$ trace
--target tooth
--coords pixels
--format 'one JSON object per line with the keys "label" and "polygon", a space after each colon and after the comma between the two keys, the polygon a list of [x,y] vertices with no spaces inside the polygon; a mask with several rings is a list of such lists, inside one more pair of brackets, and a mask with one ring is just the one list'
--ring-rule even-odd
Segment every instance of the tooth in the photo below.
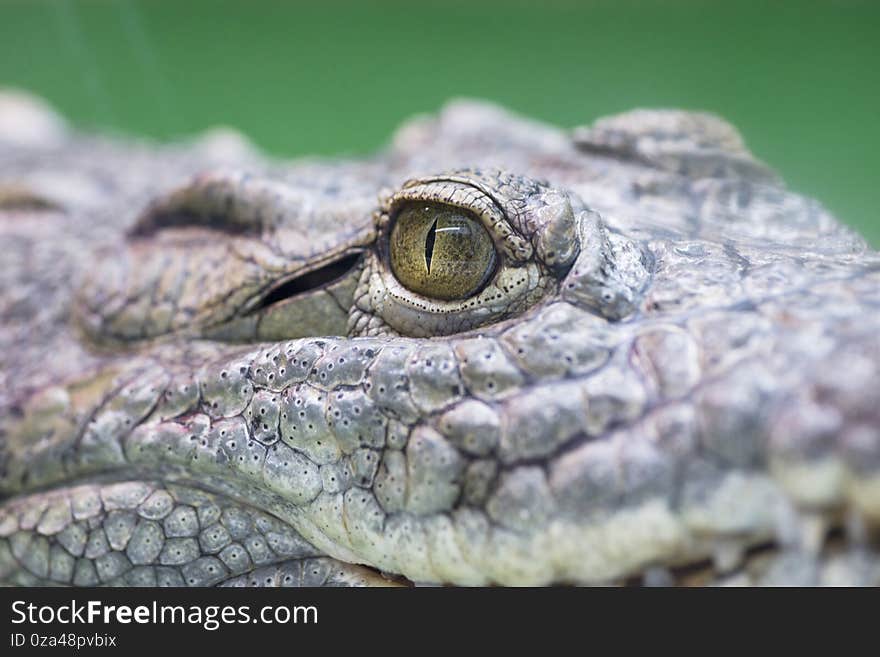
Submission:
{"label": "tooth", "polygon": [[800,545],[809,555],[817,555],[821,552],[828,530],[828,522],[826,518],[818,514],[803,514],[800,519],[801,521],[801,534]]}
{"label": "tooth", "polygon": [[796,546],[800,541],[800,522],[798,514],[790,500],[786,500],[777,507],[775,531],[777,541],[781,546],[791,547]]}
{"label": "tooth", "polygon": [[741,542],[731,539],[718,539],[713,546],[713,563],[716,570],[721,573],[726,573],[736,569],[742,563],[744,555],[744,547]]}
{"label": "tooth", "polygon": [[643,574],[643,585],[647,587],[667,587],[674,586],[675,582],[673,575],[668,569],[660,566],[653,566],[646,569]]}
{"label": "tooth", "polygon": [[798,511],[791,502],[788,501],[777,508],[776,529],[776,535],[777,541],[781,546],[795,549],[805,552],[810,555],[817,555],[821,550],[824,543],[828,528],[828,520],[819,513],[813,513]]}

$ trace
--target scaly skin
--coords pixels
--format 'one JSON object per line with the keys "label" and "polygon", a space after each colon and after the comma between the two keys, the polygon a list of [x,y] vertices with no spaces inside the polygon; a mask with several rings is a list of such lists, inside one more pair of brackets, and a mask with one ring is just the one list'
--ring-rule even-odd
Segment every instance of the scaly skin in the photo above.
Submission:
{"label": "scaly skin", "polygon": [[[0,100],[0,451],[0,579],[8,584],[247,585],[436,583],[471,585],[636,582],[655,583],[878,584],[877,529],[880,516],[880,256],[814,202],[791,192],[746,150],[733,128],[712,116],[672,111],[636,111],[566,133],[483,104],[460,102],[402,127],[385,153],[360,161],[269,162],[229,132],[170,147],[71,134],[38,102],[8,94]],[[407,291],[389,269],[388,236],[398,207],[410,200],[456,204],[478,217],[494,241],[499,263],[487,287],[465,301],[439,301]]]}

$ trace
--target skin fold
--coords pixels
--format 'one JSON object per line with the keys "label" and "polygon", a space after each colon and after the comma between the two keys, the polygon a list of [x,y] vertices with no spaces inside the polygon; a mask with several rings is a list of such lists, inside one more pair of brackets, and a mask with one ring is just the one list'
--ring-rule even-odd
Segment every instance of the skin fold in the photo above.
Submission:
{"label": "skin fold", "polygon": [[270,161],[235,133],[215,132],[173,146],[75,133],[36,99],[11,92],[0,94],[0,542],[0,583],[37,585],[294,585],[803,584],[880,583],[880,255],[814,201],[787,189],[775,174],[751,155],[733,127],[712,115],[671,110],[635,110],[565,132],[485,103],[460,100],[401,126],[384,152],[359,160]]}

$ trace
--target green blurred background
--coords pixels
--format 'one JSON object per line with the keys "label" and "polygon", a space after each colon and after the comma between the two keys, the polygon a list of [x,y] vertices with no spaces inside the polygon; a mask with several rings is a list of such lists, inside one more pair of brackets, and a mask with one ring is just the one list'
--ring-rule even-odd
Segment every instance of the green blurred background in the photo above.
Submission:
{"label": "green blurred background", "polygon": [[546,1],[538,3],[446,0],[442,2],[364,2],[333,0],[309,4],[276,1],[0,0],[0,84],[26,88],[43,95],[79,126],[173,139],[219,123],[236,126],[269,152],[282,155],[366,153],[381,147],[401,120],[414,113],[435,110],[451,96],[491,98],[521,112],[564,126],[588,122],[599,116],[640,106],[670,106],[714,111],[737,124],[754,152],[781,172],[791,187],[817,198],[880,246],[877,173],[880,162],[880,2],[832,2]]}

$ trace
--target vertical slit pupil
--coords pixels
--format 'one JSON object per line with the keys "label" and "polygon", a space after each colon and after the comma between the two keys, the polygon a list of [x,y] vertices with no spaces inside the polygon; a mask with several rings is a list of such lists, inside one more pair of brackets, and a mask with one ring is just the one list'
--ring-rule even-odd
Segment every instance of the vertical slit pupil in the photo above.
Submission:
{"label": "vertical slit pupil", "polygon": [[436,237],[437,219],[435,219],[426,237],[425,250],[425,259],[428,273],[430,274],[434,246]]}

